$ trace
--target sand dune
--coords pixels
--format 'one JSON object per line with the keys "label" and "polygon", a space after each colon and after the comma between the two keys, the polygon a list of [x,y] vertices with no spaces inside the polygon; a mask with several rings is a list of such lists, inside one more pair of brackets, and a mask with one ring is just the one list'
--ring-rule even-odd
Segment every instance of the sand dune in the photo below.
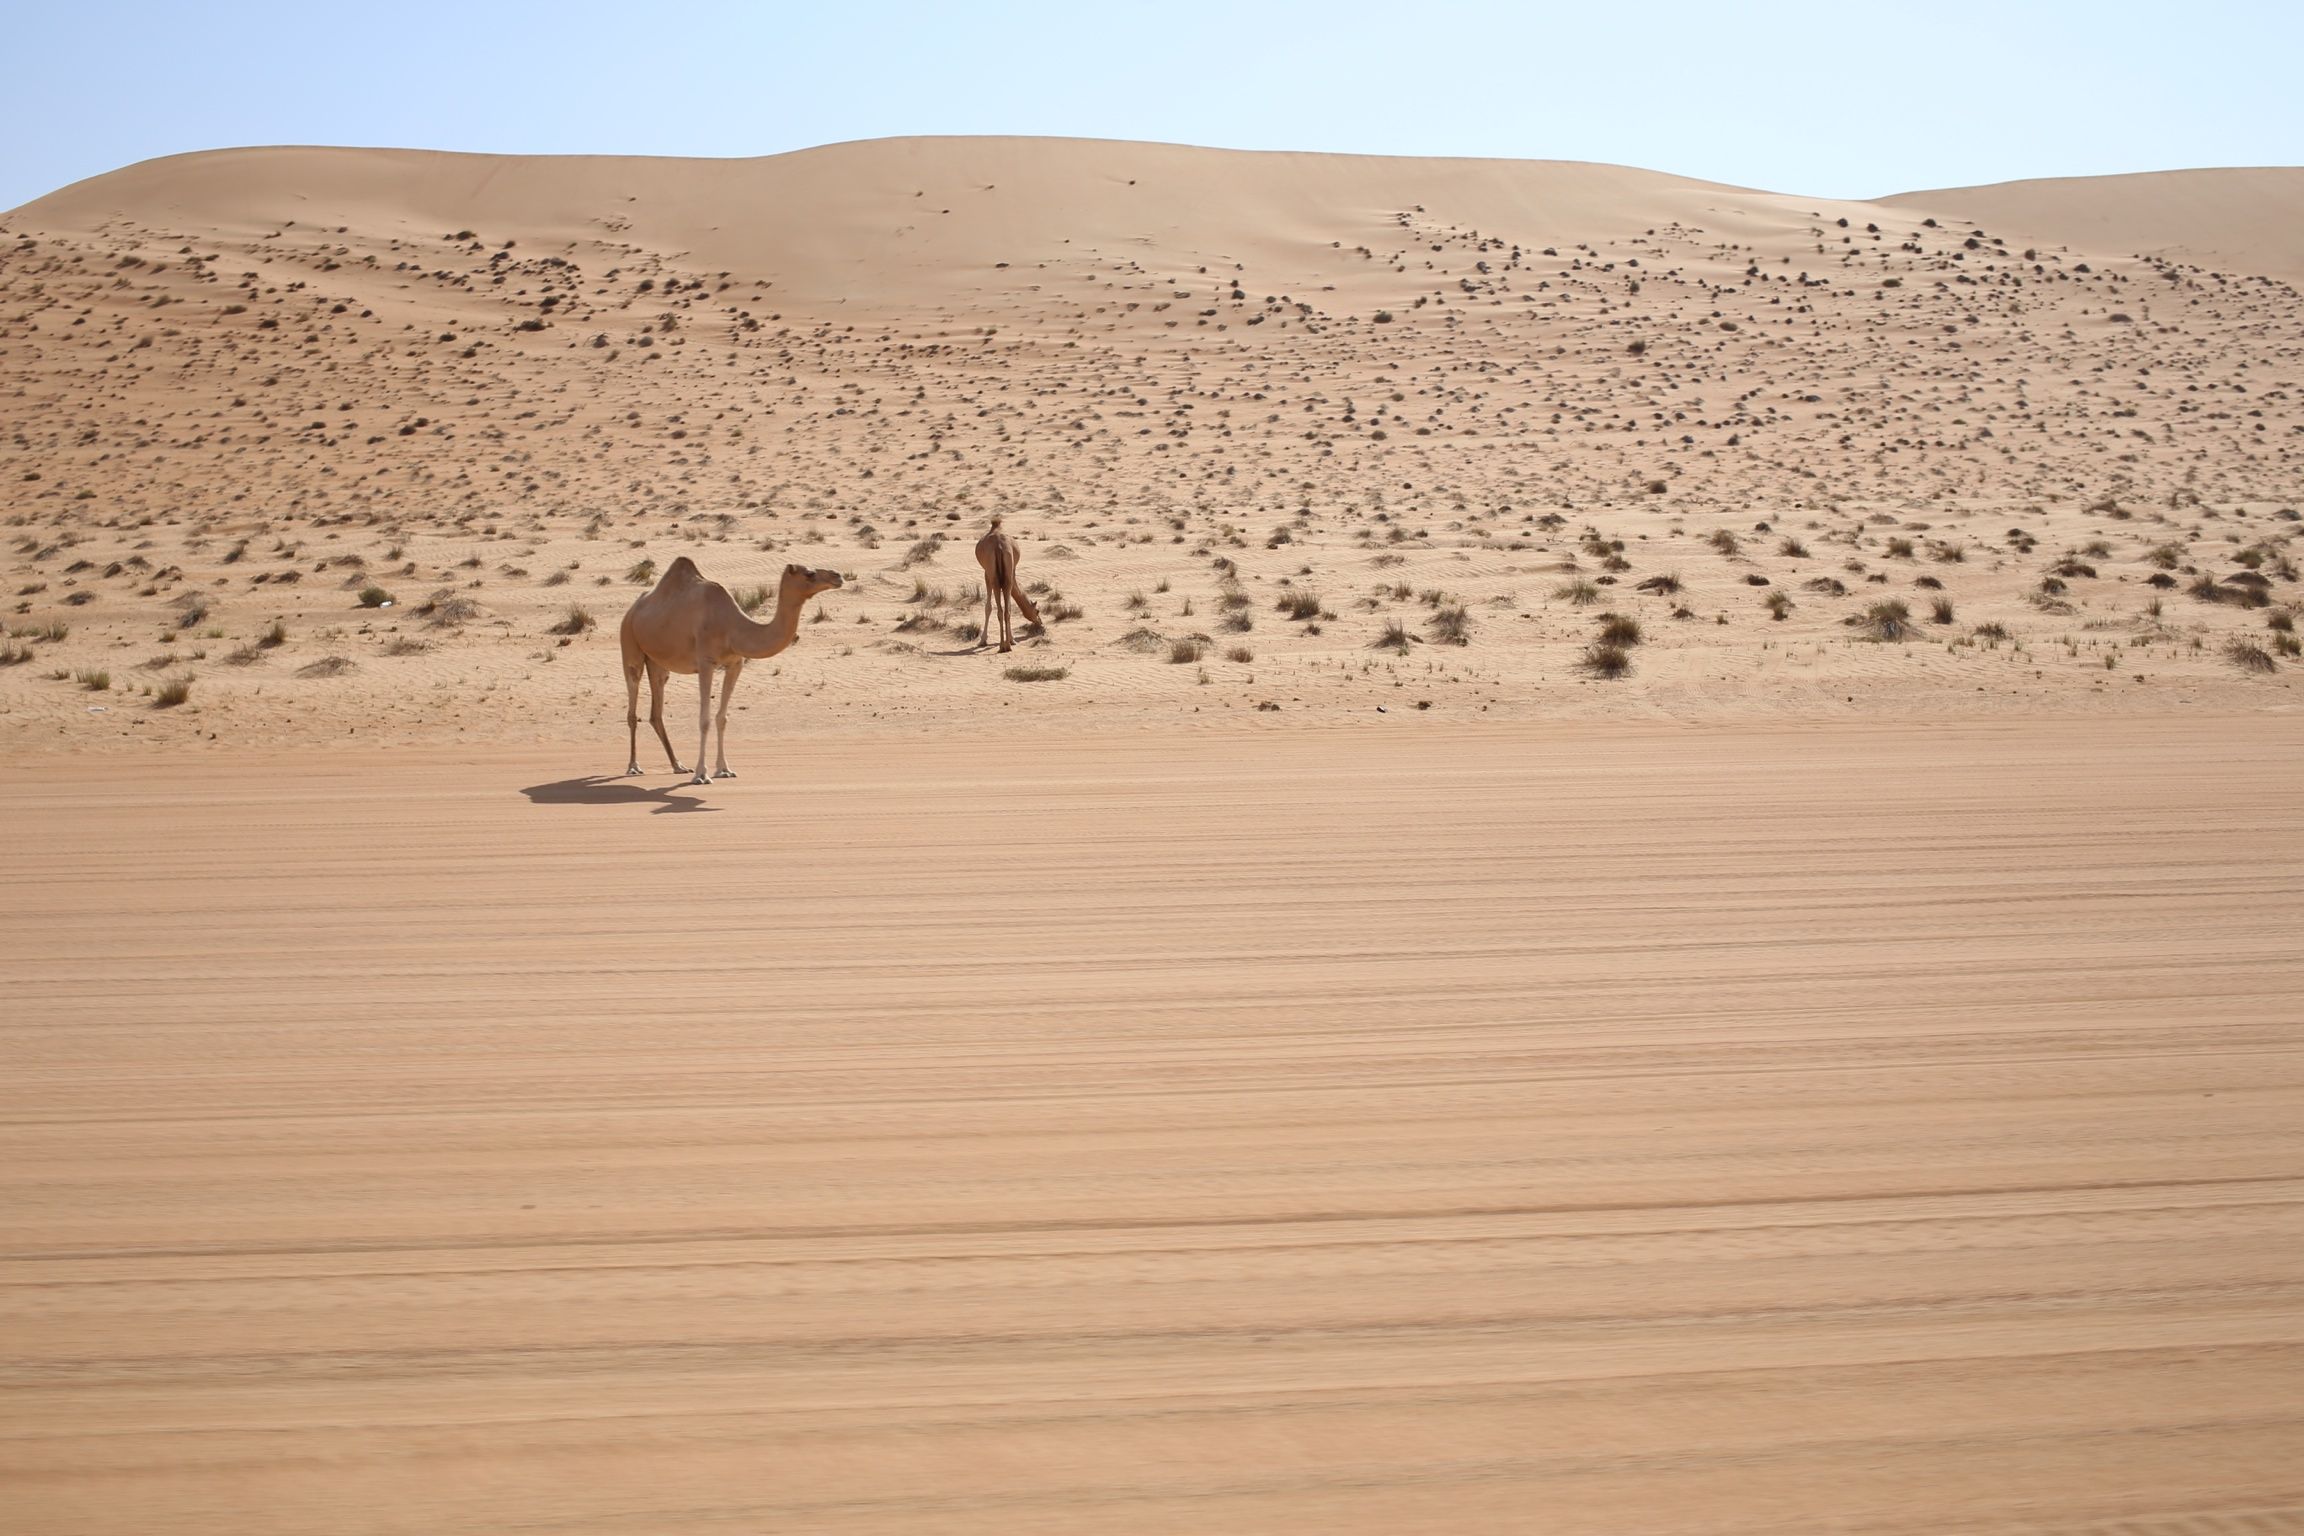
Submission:
{"label": "sand dune", "polygon": [[2304,278],[2304,167],[2208,169],[2087,178],[2047,179],[1913,193],[1881,199],[1883,205],[1946,214],[1961,222],[1980,221],[2080,248],[2155,256],[2277,276],[2292,283]]}
{"label": "sand dune", "polygon": [[144,163],[63,190],[16,212],[17,227],[93,233],[118,220],[163,220],[255,239],[286,225],[356,221],[363,230],[425,238],[464,225],[537,243],[593,240],[604,229],[702,270],[722,264],[814,302],[901,303],[940,289],[983,290],[999,262],[1060,257],[1066,244],[1255,265],[1258,274],[1302,283],[1358,269],[1336,253],[1338,236],[1382,237],[1398,211],[1423,201],[1542,240],[1628,234],[1724,196],[1770,206],[1791,201],[1634,169],[1573,163],[1418,159],[1229,151],[1092,140],[919,138],[843,144],[758,159],[716,160],[565,156],[545,157],[283,147],[204,152]]}

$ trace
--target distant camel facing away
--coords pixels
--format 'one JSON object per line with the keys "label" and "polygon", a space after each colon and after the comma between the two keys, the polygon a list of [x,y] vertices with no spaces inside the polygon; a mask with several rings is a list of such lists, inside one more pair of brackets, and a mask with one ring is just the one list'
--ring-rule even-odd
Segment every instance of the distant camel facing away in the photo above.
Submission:
{"label": "distant camel facing away", "polygon": [[1012,651],[1010,603],[1021,610],[1027,622],[1036,628],[1042,628],[1038,610],[1016,580],[1018,554],[1014,541],[1001,529],[1002,517],[993,516],[990,529],[976,544],[975,555],[985,574],[985,612],[980,643],[991,642],[995,600],[998,606],[999,652]]}
{"label": "distant camel facing away", "polygon": [[713,670],[724,671],[718,715],[718,753],[713,777],[734,777],[724,758],[728,703],[745,662],[774,656],[795,642],[802,608],[814,595],[843,586],[839,572],[788,565],[780,578],[775,616],[765,625],[748,618],[723,585],[705,579],[690,558],[676,558],[653,589],[632,604],[620,627],[622,662],[627,687],[630,752],[627,776],[642,773],[637,760],[638,688],[644,670],[652,695],[650,719],[675,772],[684,772],[665,730],[662,693],[668,672],[699,676],[699,742],[692,784],[709,783],[703,767],[705,748],[712,729]]}

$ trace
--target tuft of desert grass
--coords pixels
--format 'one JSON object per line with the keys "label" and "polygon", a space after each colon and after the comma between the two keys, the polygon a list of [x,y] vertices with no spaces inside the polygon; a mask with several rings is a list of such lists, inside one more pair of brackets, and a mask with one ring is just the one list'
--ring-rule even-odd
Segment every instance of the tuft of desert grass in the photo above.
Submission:
{"label": "tuft of desert grass", "polygon": [[1951,624],[1955,622],[1955,605],[1950,599],[1938,598],[1931,603],[1931,621],[1938,624]]}
{"label": "tuft of desert grass", "polygon": [[1861,614],[1852,616],[1843,622],[1858,629],[1865,638],[1885,642],[1901,642],[1909,638],[1913,631],[1910,609],[1900,600],[1891,600],[1874,604]]}
{"label": "tuft of desert grass", "polygon": [[2203,574],[2187,588],[2188,595],[2202,601],[2251,608],[2267,606],[2269,599],[2263,591],[2248,585],[2227,585]]}
{"label": "tuft of desert grass", "polygon": [[444,587],[435,591],[418,611],[430,627],[452,627],[467,623],[480,616],[483,611],[478,603],[453,589]]}
{"label": "tuft of desert grass", "polygon": [[1008,667],[1003,674],[1008,680],[1019,682],[1057,681],[1066,678],[1069,672],[1068,666],[1058,665],[1021,665]]}
{"label": "tuft of desert grass", "polygon": [[1200,661],[1204,653],[1201,643],[1196,638],[1182,638],[1171,642],[1167,659],[1170,664],[1193,664]]}
{"label": "tuft of desert grass", "polygon": [[374,609],[389,606],[393,601],[393,597],[388,591],[378,586],[371,585],[362,589],[358,596],[359,607]]}
{"label": "tuft of desert grass", "polygon": [[110,690],[112,685],[111,676],[107,670],[91,668],[86,668],[73,672],[73,681],[87,691],[103,692]]}
{"label": "tuft of desert grass", "polygon": [[182,704],[188,700],[192,690],[194,678],[187,674],[164,680],[154,695],[153,707],[157,709],[171,708]]}
{"label": "tuft of desert grass", "polygon": [[2276,662],[2273,656],[2254,641],[2243,637],[2233,637],[2224,647],[2224,655],[2244,672],[2269,673],[2276,670]]}
{"label": "tuft of desert grass", "polygon": [[1605,679],[1617,679],[1627,674],[1631,668],[1631,653],[1621,646],[1600,642],[1588,645],[1578,663],[1579,668],[1590,675]]}
{"label": "tuft of desert grass", "polygon": [[1600,615],[1597,642],[1602,645],[1620,648],[1638,644],[1643,640],[1642,628],[1636,618],[1611,612]]}
{"label": "tuft of desert grass", "polygon": [[343,675],[355,670],[355,663],[341,655],[331,655],[316,660],[298,669],[296,675],[305,678],[325,678]]}
{"label": "tuft of desert grass", "polygon": [[1427,626],[1429,638],[1436,643],[1463,646],[1468,645],[1471,622],[1464,606],[1459,603],[1442,605],[1436,608]]}
{"label": "tuft of desert grass", "polygon": [[595,627],[596,621],[589,611],[579,604],[570,604],[562,620],[550,627],[549,633],[567,636],[579,635]]}
{"label": "tuft of desert grass", "polygon": [[1600,589],[1593,583],[1582,579],[1562,585],[1554,590],[1553,596],[1578,607],[1588,606],[1599,599]]}

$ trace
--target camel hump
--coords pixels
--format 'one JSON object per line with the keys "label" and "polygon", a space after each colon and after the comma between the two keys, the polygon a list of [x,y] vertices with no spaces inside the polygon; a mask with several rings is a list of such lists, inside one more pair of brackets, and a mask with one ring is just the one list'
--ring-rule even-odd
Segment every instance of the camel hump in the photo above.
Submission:
{"label": "camel hump", "polygon": [[701,572],[692,559],[684,555],[674,559],[667,568],[659,583],[659,587],[673,587],[686,585],[702,580]]}

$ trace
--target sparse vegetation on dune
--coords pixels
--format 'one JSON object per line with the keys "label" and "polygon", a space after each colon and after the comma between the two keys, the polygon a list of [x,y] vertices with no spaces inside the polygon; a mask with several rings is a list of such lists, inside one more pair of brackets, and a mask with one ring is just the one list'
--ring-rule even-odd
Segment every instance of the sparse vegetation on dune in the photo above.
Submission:
{"label": "sparse vegetation on dune", "polygon": [[[2000,234],[1891,211],[1844,224],[1771,203],[1714,230],[1710,204],[1535,246],[1480,189],[1451,185],[1449,207],[1391,209],[1389,244],[1348,225],[1304,261],[1225,197],[1142,215],[1174,189],[1109,176],[1129,190],[1128,244],[1086,225],[1046,249],[922,266],[859,234],[830,302],[786,234],[716,229],[712,269],[662,239],[663,203],[605,196],[594,227],[443,240],[431,223],[236,226],[129,218],[43,229],[0,252],[0,314],[17,314],[0,366],[20,387],[2,549],[15,606],[0,644],[7,718],[180,729],[72,697],[62,680],[125,675],[135,692],[200,667],[202,727],[305,729],[298,700],[418,732],[425,720],[571,719],[612,653],[597,632],[682,552],[763,620],[777,587],[735,578],[789,563],[866,571],[802,614],[804,647],[746,684],[738,709],[789,709],[814,729],[846,698],[922,720],[960,707],[951,647],[981,642],[974,545],[997,508],[1016,537],[1048,661],[1003,676],[1054,683],[1069,652],[1193,666],[1194,689],[1119,687],[1002,691],[1005,711],[1286,708],[1290,722],[1410,698],[1468,719],[1542,713],[1559,685],[1640,674],[1630,687],[1577,695],[1601,711],[1656,696],[1761,711],[1858,681],[1952,709],[2050,706],[2083,661],[2093,697],[2146,702],[2168,685],[2267,700],[2292,685],[2302,515],[2265,483],[2304,423],[2304,314],[2254,272],[2042,241],[2020,259]],[[869,177],[855,191],[885,222],[974,251],[983,220],[943,219],[941,186],[891,195]],[[2026,643],[1970,613],[2036,614]],[[970,207],[1022,200],[987,176]]]}

